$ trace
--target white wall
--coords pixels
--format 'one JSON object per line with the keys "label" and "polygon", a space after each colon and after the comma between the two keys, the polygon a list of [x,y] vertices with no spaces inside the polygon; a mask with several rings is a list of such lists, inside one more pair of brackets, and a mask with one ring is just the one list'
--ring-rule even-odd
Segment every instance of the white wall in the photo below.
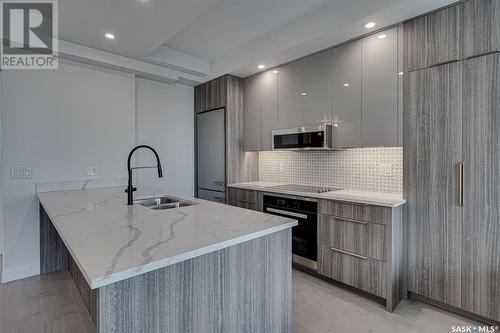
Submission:
{"label": "white wall", "polygon": [[[194,90],[190,87],[174,84],[166,84],[137,78],[136,83],[137,120],[136,125],[136,143],[149,145],[156,149],[160,157],[163,171],[163,178],[158,178],[157,169],[135,170],[134,175],[139,183],[161,189],[167,192],[185,196],[193,196],[194,184]],[[146,150],[138,150],[137,165],[157,165],[151,152]]]}
{"label": "white wall", "polygon": [[[39,273],[39,246],[38,205],[35,193],[35,183],[41,181],[85,179],[87,166],[98,166],[98,178],[126,178],[126,160],[129,150],[137,143],[155,141],[162,157],[167,177],[165,183],[156,183],[162,187],[167,186],[186,195],[189,186],[183,187],[182,181],[169,182],[169,178],[185,177],[184,173],[178,173],[182,168],[191,169],[186,182],[193,184],[192,157],[194,148],[192,140],[193,122],[188,119],[193,113],[193,89],[138,80],[138,112],[136,121],[136,81],[133,75],[66,61],[60,64],[59,70],[8,71],[2,74],[2,121],[1,132],[4,203],[4,267],[2,281],[9,281]],[[33,180],[10,180],[9,167],[32,167]],[[157,119],[169,119],[168,112],[173,112],[178,127],[173,128],[167,120],[163,128]],[[172,143],[182,144],[186,155],[192,154],[190,159],[166,146]],[[174,136],[182,132],[190,133],[191,141],[179,142]],[[136,125],[142,135],[136,138]],[[176,158],[166,157],[175,152]],[[182,112],[190,116],[182,118]]]}

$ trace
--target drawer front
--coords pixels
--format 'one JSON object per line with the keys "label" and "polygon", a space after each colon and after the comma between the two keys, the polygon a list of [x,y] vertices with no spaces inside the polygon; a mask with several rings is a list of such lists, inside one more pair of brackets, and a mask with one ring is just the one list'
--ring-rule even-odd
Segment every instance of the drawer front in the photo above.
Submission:
{"label": "drawer front", "polygon": [[320,214],[318,220],[318,236],[319,244],[330,248],[334,248],[345,251],[383,261],[386,261],[386,247],[385,226],[377,224],[362,222],[354,222],[351,220],[344,220],[340,218],[336,218],[326,215]]}
{"label": "drawer front", "polygon": [[318,256],[318,272],[323,275],[346,284],[352,286],[383,298],[386,298],[386,263],[370,258],[361,258],[351,255],[332,250],[331,248],[324,246],[320,246]]}
{"label": "drawer front", "polygon": [[339,217],[357,220],[362,221],[367,221],[368,213],[368,205],[362,204],[350,203],[338,201],[326,200],[320,200],[318,207],[319,213]]}
{"label": "drawer front", "polygon": [[228,191],[229,195],[229,199],[228,204],[242,208],[254,210],[258,211],[262,211],[262,196],[260,192],[251,190],[237,189],[233,188],[229,188]]}
{"label": "drawer front", "polygon": [[330,200],[320,200],[319,202],[318,209],[319,213],[341,218],[387,225],[390,224],[392,217],[392,208],[388,207],[369,205]]}
{"label": "drawer front", "polygon": [[368,221],[372,223],[382,224],[386,225],[390,225],[392,220],[392,208],[388,207],[378,206],[374,206],[370,205],[369,207],[368,205]]}

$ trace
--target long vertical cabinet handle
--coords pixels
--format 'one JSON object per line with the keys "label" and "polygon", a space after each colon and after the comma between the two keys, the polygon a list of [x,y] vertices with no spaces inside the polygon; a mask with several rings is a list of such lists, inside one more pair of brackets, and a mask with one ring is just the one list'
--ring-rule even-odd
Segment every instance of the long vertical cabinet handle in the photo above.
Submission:
{"label": "long vertical cabinet handle", "polygon": [[464,162],[462,161],[458,163],[459,171],[459,194],[458,205],[461,207],[465,206],[464,205]]}

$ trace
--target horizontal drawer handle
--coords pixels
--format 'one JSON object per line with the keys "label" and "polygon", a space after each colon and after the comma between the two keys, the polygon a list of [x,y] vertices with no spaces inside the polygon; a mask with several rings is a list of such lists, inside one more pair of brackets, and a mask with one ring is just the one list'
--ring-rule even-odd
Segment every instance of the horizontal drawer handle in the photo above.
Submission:
{"label": "horizontal drawer handle", "polygon": [[345,254],[356,257],[362,259],[367,259],[368,257],[360,255],[350,252],[342,250],[335,248],[332,247],[331,250],[337,252]]}
{"label": "horizontal drawer handle", "polygon": [[308,217],[307,215],[293,212],[283,210],[279,209],[271,208],[266,208],[266,212],[275,213],[289,216],[303,219],[307,219]]}
{"label": "horizontal drawer handle", "polygon": [[333,216],[332,214],[332,218],[349,222],[351,222],[363,224],[368,224],[368,221],[357,220],[355,219],[348,218],[337,216]]}
{"label": "horizontal drawer handle", "polygon": [[255,203],[254,201],[244,200],[238,200],[238,202],[242,203],[251,204],[255,204]]}

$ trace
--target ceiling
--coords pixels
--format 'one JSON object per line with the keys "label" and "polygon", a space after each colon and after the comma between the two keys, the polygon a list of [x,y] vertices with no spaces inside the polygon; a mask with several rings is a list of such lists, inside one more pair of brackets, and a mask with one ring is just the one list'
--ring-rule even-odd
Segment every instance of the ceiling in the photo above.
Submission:
{"label": "ceiling", "polygon": [[[396,23],[455,2],[455,0],[64,0],[59,2],[59,37],[63,40],[151,63],[199,77],[200,83],[228,72],[243,77],[257,72],[257,63],[263,63],[269,68],[370,32],[362,26],[369,21],[374,21],[378,24],[373,30]],[[108,40],[103,35],[110,32],[116,36],[115,40]]]}

